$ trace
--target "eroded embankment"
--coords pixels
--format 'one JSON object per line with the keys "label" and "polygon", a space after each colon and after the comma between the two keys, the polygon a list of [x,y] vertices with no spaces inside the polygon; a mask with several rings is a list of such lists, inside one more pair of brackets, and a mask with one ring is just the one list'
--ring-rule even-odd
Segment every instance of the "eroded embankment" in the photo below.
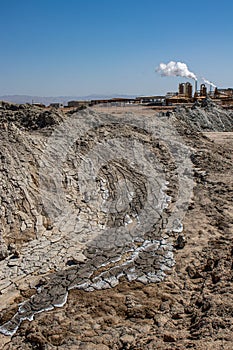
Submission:
{"label": "eroded embankment", "polygon": [[[174,232],[181,232],[182,226],[180,222],[192,190],[192,170],[190,166],[189,154],[190,150],[182,144],[173,122],[166,117],[154,119],[129,113],[120,117],[107,114],[99,114],[90,110],[66,116],[59,116],[59,121],[54,123],[55,118],[51,117],[48,123],[39,126],[33,113],[33,128],[25,127],[25,119],[14,115],[6,122],[5,118],[2,124],[2,166],[2,201],[1,234],[2,250],[0,296],[3,313],[8,307],[10,299],[15,308],[14,300],[22,300],[18,311],[11,320],[3,324],[0,330],[5,334],[13,335],[21,322],[26,319],[31,320],[35,314],[64,304],[69,290],[75,288],[91,291],[117,286],[120,278],[124,277],[130,281],[140,281],[144,283],[158,282],[164,279],[166,272],[174,265],[173,252]],[[29,286],[37,292],[28,300],[23,301]]]}
{"label": "eroded embankment", "polygon": [[[178,234],[182,231],[181,219],[190,208],[189,201],[192,194],[192,172],[190,158],[194,166],[194,178],[202,181],[206,180],[206,171],[200,168],[200,159],[205,156],[212,160],[211,152],[200,152],[195,150],[198,143],[204,147],[203,138],[181,118],[167,117],[144,117],[129,113],[122,115],[105,115],[90,111],[68,117],[61,116],[62,121],[55,126],[46,126],[33,132],[11,123],[4,123],[3,128],[4,162],[2,166],[3,209],[2,260],[3,281],[2,296],[2,332],[13,334],[23,319],[32,319],[34,314],[64,304],[69,290],[76,288],[88,291],[114,287],[123,279],[145,283],[162,281],[167,270],[174,265],[173,246],[184,247],[185,241],[183,236]],[[23,303],[14,317],[12,318],[19,302]],[[11,222],[6,221],[10,214]],[[14,149],[11,144],[18,144]],[[15,193],[19,193],[16,201]]]}

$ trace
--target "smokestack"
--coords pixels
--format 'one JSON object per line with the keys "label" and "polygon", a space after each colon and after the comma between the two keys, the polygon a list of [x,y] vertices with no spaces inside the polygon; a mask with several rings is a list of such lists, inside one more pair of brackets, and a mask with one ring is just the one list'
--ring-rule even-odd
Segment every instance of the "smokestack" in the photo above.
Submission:
{"label": "smokestack", "polygon": [[196,79],[195,81],[195,93],[197,93],[198,87],[198,83]]}
{"label": "smokestack", "polygon": [[202,80],[211,87],[216,88],[216,85],[212,82],[208,80],[203,77]]}

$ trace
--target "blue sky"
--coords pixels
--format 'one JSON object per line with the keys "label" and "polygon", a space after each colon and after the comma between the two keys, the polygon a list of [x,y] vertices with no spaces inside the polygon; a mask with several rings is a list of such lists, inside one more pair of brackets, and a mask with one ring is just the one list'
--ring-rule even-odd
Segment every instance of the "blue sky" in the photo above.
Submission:
{"label": "blue sky", "polygon": [[189,69],[199,76],[204,76],[220,87],[233,87],[233,2],[229,0],[215,1],[194,1],[116,0],[0,0],[1,10],[0,30],[1,35],[0,74],[0,95],[9,94],[22,94],[46,96],[71,95],[81,96],[91,94],[158,94],[177,89],[177,84],[185,79],[170,77],[161,77],[155,73],[155,69],[161,61],[166,63],[173,59],[187,63]]}

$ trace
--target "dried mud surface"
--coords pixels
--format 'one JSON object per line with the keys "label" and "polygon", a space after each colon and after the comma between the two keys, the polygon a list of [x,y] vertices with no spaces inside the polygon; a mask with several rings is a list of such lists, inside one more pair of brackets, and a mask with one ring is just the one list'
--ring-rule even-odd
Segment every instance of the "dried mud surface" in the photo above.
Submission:
{"label": "dried mud surface", "polygon": [[[170,263],[166,278],[156,283],[143,279],[130,281],[127,269],[111,287],[90,288],[90,284],[84,288],[70,290],[65,305],[63,301],[67,288],[64,276],[71,276],[74,271],[80,271],[80,278],[89,279],[90,268],[82,270],[83,266],[89,266],[84,258],[95,261],[95,268],[90,271],[96,273],[103,262],[91,257],[91,250],[75,247],[71,238],[70,246],[65,246],[61,236],[51,226],[49,219],[43,211],[39,210],[36,180],[36,159],[44,145],[44,140],[49,134],[54,122],[59,123],[64,116],[53,117],[49,126],[32,127],[34,135],[25,139],[25,133],[28,127],[24,124],[4,122],[1,127],[14,139],[18,149],[10,153],[11,157],[22,149],[22,156],[29,158],[24,166],[19,161],[17,176],[25,176],[25,171],[30,178],[26,187],[16,178],[19,197],[15,210],[14,178],[4,189],[4,199],[9,199],[5,206],[2,198],[1,206],[9,209],[8,215],[2,215],[2,221],[13,215],[13,219],[2,222],[2,265],[9,273],[9,267],[13,270],[10,285],[5,275],[1,296],[1,325],[11,320],[17,311],[19,303],[27,300],[36,293],[38,285],[45,289],[53,283],[56,288],[55,299],[59,296],[62,307],[36,314],[33,321],[25,320],[12,337],[0,335],[0,343],[3,349],[91,349],[100,350],[178,349],[232,349],[233,335],[233,247],[232,239],[233,229],[233,207],[232,203],[233,185],[233,132],[213,132],[213,125],[210,133],[201,134],[195,125],[181,117],[178,110],[174,115],[176,127],[183,140],[192,150],[191,159],[193,164],[195,185],[192,198],[183,221],[183,233],[171,236],[175,264]],[[166,148],[161,153],[161,144],[157,151],[157,155],[163,164],[169,165],[169,194],[174,198],[177,194],[174,170]],[[153,269],[160,272],[161,262],[145,259],[142,255],[137,265],[145,277]],[[114,183],[124,164],[117,163],[107,170],[107,183]],[[30,250],[40,256],[38,269],[32,268],[29,257],[26,252]],[[46,265],[39,247],[51,255],[51,266]],[[108,227],[123,219],[120,209],[116,217],[108,219]],[[143,205],[144,191],[136,197],[133,212],[138,205]],[[139,173],[136,177],[137,187],[143,189],[145,179]],[[154,242],[162,241],[157,229],[148,239]],[[9,150],[13,140],[5,139],[0,148],[5,147]],[[116,277],[120,266],[111,265],[112,275]],[[123,169],[132,183],[130,166]],[[23,265],[25,274],[19,279],[18,271]],[[75,203],[89,217],[85,210],[85,204]],[[62,241],[66,250],[56,250]],[[116,115],[123,112],[116,109],[111,112]],[[149,145],[150,140],[140,134]],[[17,266],[17,261],[22,255],[23,259]],[[64,269],[60,275],[57,266]],[[113,175],[112,182],[108,177],[108,173]],[[25,196],[29,199],[29,204],[24,202]],[[153,115],[148,109],[144,114]],[[35,239],[39,246],[32,246]],[[105,261],[113,255],[105,255]],[[130,130],[121,130],[128,135]],[[39,304],[46,298],[38,299]],[[141,114],[141,109],[133,112]],[[7,152],[2,152],[2,157],[6,156]],[[34,118],[33,125],[38,125]],[[70,187],[70,195],[74,188]],[[73,279],[76,284],[81,283]],[[22,212],[18,213],[20,206]]]}

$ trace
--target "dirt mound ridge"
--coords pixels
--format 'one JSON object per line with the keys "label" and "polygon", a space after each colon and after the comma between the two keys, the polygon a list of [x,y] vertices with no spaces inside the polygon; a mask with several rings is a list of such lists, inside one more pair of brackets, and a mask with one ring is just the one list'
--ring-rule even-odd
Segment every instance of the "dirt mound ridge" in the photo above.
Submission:
{"label": "dirt mound ridge", "polygon": [[18,127],[22,129],[23,128],[27,130],[37,130],[59,124],[62,120],[62,116],[61,112],[59,112],[53,109],[48,110],[40,107],[27,104],[18,105],[2,101],[0,104],[0,123],[14,123]]}
{"label": "dirt mound ridge", "polygon": [[210,131],[224,131],[229,132],[233,130],[233,112],[225,110],[220,106],[212,101],[211,99],[207,98],[201,102],[197,102],[193,105],[191,109],[184,106],[176,108],[174,113],[177,119],[183,120],[186,124],[191,126],[195,128],[196,130],[205,132]]}

